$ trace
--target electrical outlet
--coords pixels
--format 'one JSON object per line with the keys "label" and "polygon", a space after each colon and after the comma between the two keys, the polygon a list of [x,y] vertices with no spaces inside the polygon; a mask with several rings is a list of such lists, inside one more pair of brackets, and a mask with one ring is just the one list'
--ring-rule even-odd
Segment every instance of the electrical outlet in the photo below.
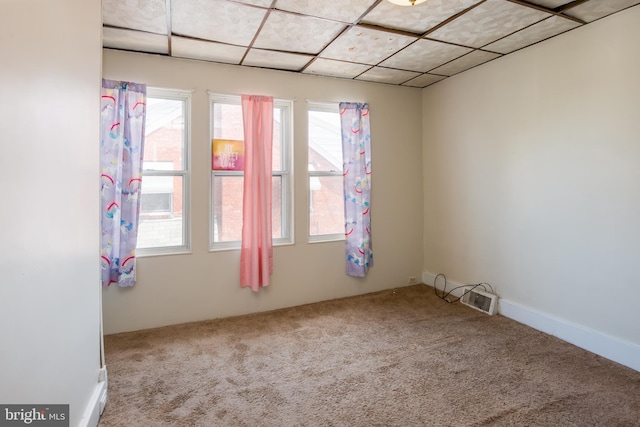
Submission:
{"label": "electrical outlet", "polygon": [[407,282],[409,284],[416,284],[417,282],[417,280],[415,276],[409,276]]}

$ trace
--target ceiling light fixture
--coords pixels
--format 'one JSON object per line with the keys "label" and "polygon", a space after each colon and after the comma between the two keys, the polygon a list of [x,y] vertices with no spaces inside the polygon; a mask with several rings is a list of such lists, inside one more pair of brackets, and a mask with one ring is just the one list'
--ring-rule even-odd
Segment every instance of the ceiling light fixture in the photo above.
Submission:
{"label": "ceiling light fixture", "polygon": [[403,6],[412,6],[426,2],[428,0],[387,0],[390,2],[396,5]]}

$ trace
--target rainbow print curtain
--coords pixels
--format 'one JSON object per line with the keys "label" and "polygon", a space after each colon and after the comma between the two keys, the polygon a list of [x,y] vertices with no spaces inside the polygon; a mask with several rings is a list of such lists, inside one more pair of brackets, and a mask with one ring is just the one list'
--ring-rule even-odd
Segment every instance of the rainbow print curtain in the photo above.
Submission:
{"label": "rainbow print curtain", "polygon": [[141,170],[144,143],[146,100],[146,85],[133,83],[103,80],[101,102],[101,128],[100,151],[101,175],[101,253],[102,285],[107,286],[114,282],[121,286],[133,286],[135,282],[135,252],[138,228],[138,216],[140,205]]}
{"label": "rainbow print curtain", "polygon": [[373,264],[373,258],[371,228],[371,207],[370,200],[371,178],[371,141],[369,119],[369,107],[367,103],[357,103],[341,102],[339,106],[340,110],[343,154],[343,171],[345,223],[346,265],[347,274],[351,276],[363,277]]}

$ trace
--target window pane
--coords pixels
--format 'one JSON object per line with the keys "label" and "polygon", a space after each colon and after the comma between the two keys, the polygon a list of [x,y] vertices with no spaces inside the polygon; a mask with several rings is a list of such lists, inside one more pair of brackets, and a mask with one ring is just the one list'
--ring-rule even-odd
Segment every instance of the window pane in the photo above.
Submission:
{"label": "window pane", "polygon": [[238,104],[215,103],[213,111],[214,116],[213,121],[214,126],[213,133],[213,138],[218,139],[244,140],[243,127],[242,106]]}
{"label": "window pane", "polygon": [[[243,181],[243,176],[215,176],[214,181],[214,222],[214,242],[226,242],[241,241],[242,235]],[[282,177],[276,175],[272,180],[272,238],[276,239],[283,237],[282,222]]]}
{"label": "window pane", "polygon": [[309,231],[310,241],[324,241],[344,238],[344,204],[342,170],[343,169],[341,123],[337,104],[318,104],[311,105],[308,114],[308,161],[309,183]]}
{"label": "window pane", "polygon": [[214,176],[213,181],[213,187],[214,219],[213,224],[214,242],[222,242],[241,241],[242,225],[243,189],[243,176]]}
{"label": "window pane", "polygon": [[[217,139],[244,140],[242,109],[241,105],[216,103],[214,105],[214,121],[213,138]],[[274,108],[273,142],[272,151],[272,166],[273,170],[281,170],[282,164],[282,136],[283,113],[281,108]]]}
{"label": "window pane", "polygon": [[[183,101],[179,100],[152,98],[147,98],[147,104],[144,151],[144,170],[183,170],[184,130]],[[156,167],[160,162],[165,166],[160,169]]]}
{"label": "window pane", "polygon": [[281,108],[274,108],[273,142],[272,151],[272,169],[276,171],[281,170],[282,166],[282,145],[283,117],[283,113]]}
{"label": "window pane", "polygon": [[343,166],[342,157],[341,126],[339,113],[318,111],[309,111],[309,131],[308,162],[309,171],[341,171]]}
{"label": "window pane", "polygon": [[310,191],[310,228],[309,232],[311,236],[330,234],[344,234],[344,208],[343,185],[342,176],[311,176],[309,185]]}
{"label": "window pane", "polygon": [[156,194],[147,194],[142,197],[141,202],[141,213],[166,213],[171,212],[172,206],[172,193],[158,193]]}
{"label": "window pane", "polygon": [[174,181],[173,182],[174,176],[144,176],[142,181],[141,192],[143,196],[147,194],[162,193],[173,193]]}
{"label": "window pane", "polygon": [[184,245],[183,226],[183,178],[179,176],[144,176],[141,189],[141,206],[137,248],[147,248],[180,246]]}
{"label": "window pane", "polygon": [[282,176],[273,176],[272,179],[272,238],[276,239],[284,237],[282,227]]}

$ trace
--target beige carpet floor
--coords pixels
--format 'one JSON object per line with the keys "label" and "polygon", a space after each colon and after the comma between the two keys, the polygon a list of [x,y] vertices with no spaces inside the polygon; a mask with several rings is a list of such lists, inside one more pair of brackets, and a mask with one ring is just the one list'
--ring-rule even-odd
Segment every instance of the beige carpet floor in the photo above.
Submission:
{"label": "beige carpet floor", "polygon": [[605,359],[498,315],[490,316],[459,304],[448,304],[435,296],[432,287],[419,285],[259,314],[105,336],[109,399],[98,426],[561,426],[640,426],[640,373]]}

